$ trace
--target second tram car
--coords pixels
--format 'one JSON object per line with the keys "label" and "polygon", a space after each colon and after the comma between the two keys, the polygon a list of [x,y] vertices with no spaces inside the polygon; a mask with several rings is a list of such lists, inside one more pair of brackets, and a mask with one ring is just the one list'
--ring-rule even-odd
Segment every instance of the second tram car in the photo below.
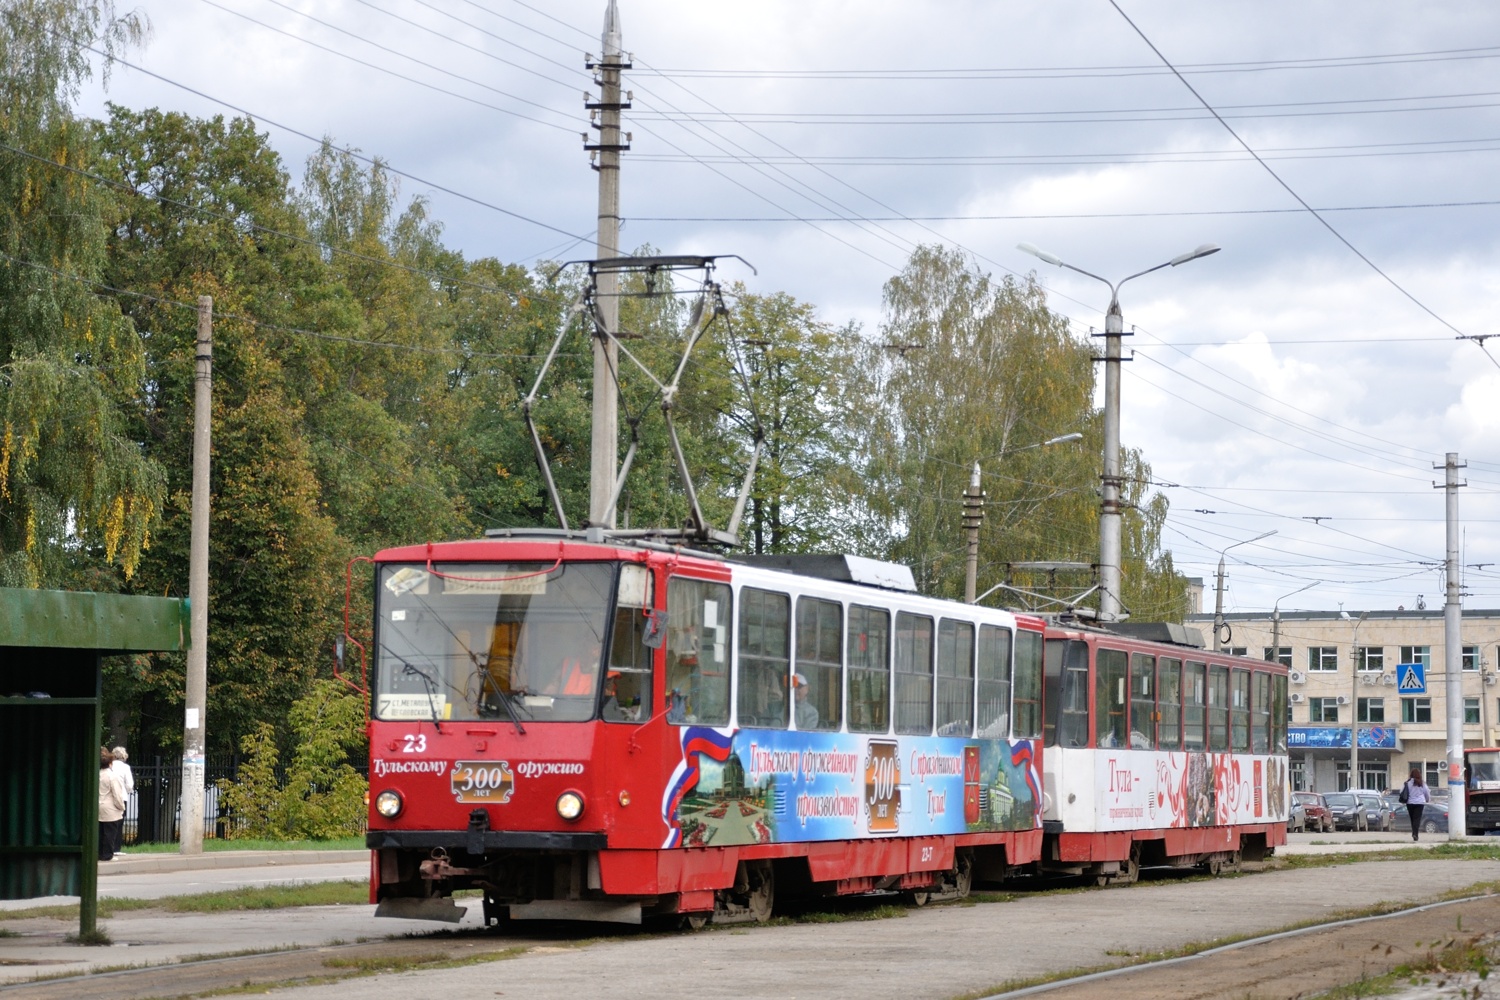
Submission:
{"label": "second tram car", "polygon": [[1286,737],[1287,671],[1282,664],[1238,657],[1189,645],[1144,640],[1101,629],[1052,625],[1046,631],[1044,702],[1044,871],[1090,875],[1102,882],[1135,881],[1142,866],[1203,866],[1214,872],[1263,859],[1273,848],[1285,843],[1289,793]]}

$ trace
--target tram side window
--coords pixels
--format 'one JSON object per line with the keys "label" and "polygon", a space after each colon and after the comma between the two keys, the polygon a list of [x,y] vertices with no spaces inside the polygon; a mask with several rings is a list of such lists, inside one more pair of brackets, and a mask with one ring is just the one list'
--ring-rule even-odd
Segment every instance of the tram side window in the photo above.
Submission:
{"label": "tram side window", "polygon": [[853,604],[849,610],[847,653],[849,676],[849,728],[851,732],[884,733],[889,731],[890,675],[889,637],[890,616],[888,611]]}
{"label": "tram side window", "polygon": [[974,694],[974,660],[975,640],[974,625],[942,618],[939,623],[937,670],[937,707],[936,732],[940,735],[955,735],[968,736],[972,734]]}
{"label": "tram side window", "polygon": [[748,726],[786,728],[790,714],[788,693],[790,650],[790,598],[784,594],[744,587],[740,596],[738,667],[738,712],[740,725]]}
{"label": "tram side window", "polygon": [[899,611],[896,620],[895,651],[896,698],[895,729],[898,734],[927,735],[932,731],[933,706],[933,619]]}
{"label": "tram side window", "polygon": [[806,678],[809,685],[804,701],[795,706],[795,719],[798,730],[836,730],[840,728],[843,691],[843,668],[840,652],[842,637],[842,606],[837,602],[803,597],[797,603],[796,672]]}
{"label": "tram side window", "polygon": [[1089,745],[1089,704],[1088,699],[1089,649],[1086,643],[1076,640],[1053,639],[1045,642],[1045,684],[1044,705],[1046,713],[1046,746],[1085,747]]}
{"label": "tram side window", "polygon": [[1228,718],[1229,710],[1228,700],[1229,694],[1229,670],[1227,666],[1213,665],[1209,667],[1209,683],[1207,713],[1208,717],[1209,750],[1219,752],[1227,751],[1229,747]]}
{"label": "tram side window", "polygon": [[1275,675],[1273,679],[1273,699],[1271,723],[1272,729],[1272,753],[1283,754],[1288,752],[1287,735],[1287,688],[1288,678],[1284,675]]}
{"label": "tram side window", "polygon": [[1159,661],[1158,674],[1158,749],[1176,751],[1181,749],[1181,692],[1182,672],[1180,659],[1163,658]]}
{"label": "tram side window", "polygon": [[1156,686],[1155,681],[1156,661],[1154,656],[1137,653],[1131,655],[1130,676],[1130,713],[1129,746],[1134,749],[1154,749],[1156,745]]}
{"label": "tram side window", "polygon": [[1271,742],[1271,674],[1257,671],[1253,674],[1252,689],[1251,751],[1262,754],[1267,753]]}
{"label": "tram side window", "polygon": [[1017,738],[1036,738],[1042,736],[1042,705],[1041,701],[1044,665],[1043,638],[1041,634],[1027,631],[1017,631],[1015,640],[1014,709],[1013,735]]}
{"label": "tram side window", "polygon": [[728,630],[732,608],[730,588],[724,584],[673,577],[668,586],[667,670],[669,722],[726,725],[729,720],[729,689]]}
{"label": "tram side window", "polygon": [[648,615],[652,600],[652,576],[647,566],[626,563],[621,566],[617,594],[617,607],[612,635],[606,678],[601,690],[601,719],[614,722],[644,722],[651,714],[652,649],[646,643],[648,628],[652,620]]}
{"label": "tram side window", "polygon": [[984,625],[980,627],[978,639],[978,699],[976,724],[978,737],[1005,738],[1009,736],[1009,716],[1011,680],[1011,632],[1000,627]]}
{"label": "tram side window", "polygon": [[1202,751],[1206,749],[1206,663],[1189,661],[1184,666],[1182,697],[1183,701],[1184,749],[1190,751]]}
{"label": "tram side window", "polygon": [[1248,752],[1250,748],[1250,712],[1251,680],[1250,671],[1235,668],[1231,673],[1230,709],[1231,725],[1231,749],[1236,752]]}
{"label": "tram side window", "polygon": [[1127,655],[1124,651],[1100,648],[1096,654],[1095,702],[1095,745],[1099,747],[1128,747],[1127,717]]}

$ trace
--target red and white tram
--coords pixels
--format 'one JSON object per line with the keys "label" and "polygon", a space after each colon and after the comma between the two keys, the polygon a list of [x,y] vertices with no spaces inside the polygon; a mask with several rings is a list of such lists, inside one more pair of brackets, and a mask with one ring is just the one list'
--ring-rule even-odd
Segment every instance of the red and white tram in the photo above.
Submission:
{"label": "red and white tram", "polygon": [[891,890],[952,897],[1020,871],[1060,871],[1125,881],[1143,864],[1225,864],[1260,855],[1286,839],[1285,669],[915,594],[907,568],[848,556],[739,559],[576,533],[535,531],[385,550],[376,556],[370,735],[371,896],[383,915],[458,919],[453,890],[483,889],[486,918],[766,920],[777,898]]}
{"label": "red and white tram", "polygon": [[1214,872],[1263,859],[1273,847],[1285,844],[1288,803],[1286,727],[1287,671],[1282,664],[1235,657],[1189,645],[1149,641],[1099,629],[1049,625],[1046,633],[1044,775],[1044,871],[1092,875],[1100,881],[1134,881],[1141,866],[1203,866]]}
{"label": "red and white tram", "polygon": [[399,548],[377,554],[370,735],[372,894],[382,914],[457,919],[450,895],[455,889],[482,888],[487,917],[639,920],[681,913],[692,920],[767,919],[777,895],[833,895],[897,889],[923,894],[963,895],[975,878],[994,880],[1041,857],[1042,625],[1001,611],[918,596],[906,568],[849,557],[787,559],[780,569],[662,546],[591,540],[579,534],[499,532],[486,539]]}

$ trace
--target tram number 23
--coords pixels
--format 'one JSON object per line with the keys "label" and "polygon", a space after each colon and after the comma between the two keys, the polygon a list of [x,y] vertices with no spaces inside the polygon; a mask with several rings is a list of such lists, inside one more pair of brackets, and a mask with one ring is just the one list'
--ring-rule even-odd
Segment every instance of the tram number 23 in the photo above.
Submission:
{"label": "tram number 23", "polygon": [[928,863],[934,860],[935,854],[935,848],[929,845],[921,847],[920,852],[920,859],[921,863]]}
{"label": "tram number 23", "polygon": [[407,753],[420,753],[425,752],[427,744],[426,734],[405,734],[401,739],[400,752]]}

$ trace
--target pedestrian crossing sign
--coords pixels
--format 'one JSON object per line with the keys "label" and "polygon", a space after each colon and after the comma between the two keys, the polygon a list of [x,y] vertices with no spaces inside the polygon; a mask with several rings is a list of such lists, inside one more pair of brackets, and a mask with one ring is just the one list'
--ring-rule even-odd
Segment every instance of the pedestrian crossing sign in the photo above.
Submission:
{"label": "pedestrian crossing sign", "polygon": [[1419,663],[1409,663],[1397,665],[1398,692],[1404,695],[1409,694],[1418,695],[1427,693],[1427,687],[1425,677],[1425,664]]}

